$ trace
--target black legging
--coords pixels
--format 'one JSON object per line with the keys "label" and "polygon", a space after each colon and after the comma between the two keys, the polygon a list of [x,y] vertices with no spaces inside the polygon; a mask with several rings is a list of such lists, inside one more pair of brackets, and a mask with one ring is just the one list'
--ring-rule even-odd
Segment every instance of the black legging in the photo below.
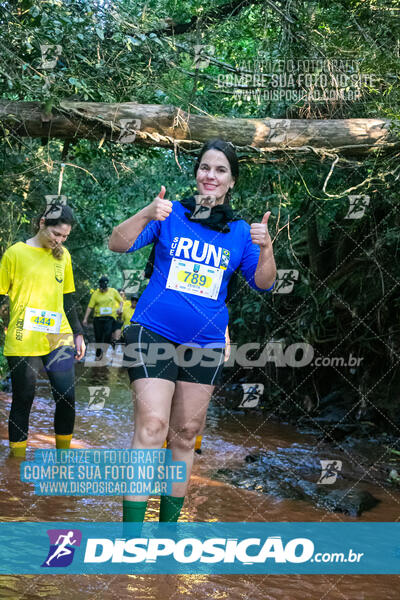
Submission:
{"label": "black legging", "polygon": [[37,375],[42,363],[47,372],[56,406],[54,421],[55,433],[59,435],[69,435],[73,432],[75,416],[74,369],[74,348],[67,346],[63,346],[53,350],[49,355],[21,357],[11,356],[7,357],[10,369],[12,388],[12,403],[9,418],[9,441],[14,442],[27,441],[29,425],[29,417],[35,393]]}
{"label": "black legging", "polygon": [[[105,317],[94,317],[93,322],[95,338],[96,343],[110,344],[113,330],[114,318],[110,316]],[[100,356],[102,352],[101,348],[96,348],[96,356]]]}

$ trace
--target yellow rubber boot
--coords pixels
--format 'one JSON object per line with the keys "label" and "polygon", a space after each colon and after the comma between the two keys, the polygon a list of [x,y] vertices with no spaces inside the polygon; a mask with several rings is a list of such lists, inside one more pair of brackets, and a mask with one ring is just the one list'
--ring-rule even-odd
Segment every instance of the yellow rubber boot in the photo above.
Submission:
{"label": "yellow rubber boot", "polygon": [[202,439],[202,435],[198,435],[196,438],[195,444],[195,448],[194,449],[196,453],[200,454],[202,453],[201,449]]}
{"label": "yellow rubber boot", "polygon": [[66,435],[61,435],[57,434],[55,435],[56,443],[56,448],[59,449],[69,449],[70,447],[71,442],[72,438],[72,434]]}
{"label": "yellow rubber boot", "polygon": [[10,447],[10,452],[11,456],[22,458],[25,458],[26,454],[27,440],[23,440],[25,441],[15,442],[11,442],[9,443]]}

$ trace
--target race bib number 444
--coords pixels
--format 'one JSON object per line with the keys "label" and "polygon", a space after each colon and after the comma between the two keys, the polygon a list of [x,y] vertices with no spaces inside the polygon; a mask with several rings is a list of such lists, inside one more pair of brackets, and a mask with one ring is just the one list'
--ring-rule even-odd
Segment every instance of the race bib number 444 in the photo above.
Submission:
{"label": "race bib number 444", "polygon": [[35,331],[50,333],[58,333],[60,332],[62,317],[62,313],[49,311],[27,307],[25,312],[24,323],[24,329]]}
{"label": "race bib number 444", "polygon": [[222,281],[224,270],[217,267],[201,264],[191,261],[173,258],[170,267],[166,287],[180,292],[201,296],[212,299],[217,299]]}

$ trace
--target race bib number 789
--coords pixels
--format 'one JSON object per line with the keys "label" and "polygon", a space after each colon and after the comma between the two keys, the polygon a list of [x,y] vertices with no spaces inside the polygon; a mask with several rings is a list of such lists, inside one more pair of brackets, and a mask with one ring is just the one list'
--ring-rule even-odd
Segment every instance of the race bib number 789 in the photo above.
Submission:
{"label": "race bib number 789", "polygon": [[224,270],[217,267],[202,264],[187,260],[173,258],[171,264],[166,285],[167,289],[172,289],[181,292],[206,297],[212,299],[217,299],[222,281]]}

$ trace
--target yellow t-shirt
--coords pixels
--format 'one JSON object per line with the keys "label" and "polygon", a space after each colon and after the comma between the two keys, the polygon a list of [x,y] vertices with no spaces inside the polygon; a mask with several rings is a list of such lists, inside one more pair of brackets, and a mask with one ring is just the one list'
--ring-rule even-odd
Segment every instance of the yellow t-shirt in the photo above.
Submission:
{"label": "yellow t-shirt", "polygon": [[134,313],[135,309],[131,307],[131,303],[132,302],[128,301],[124,303],[124,305],[122,315],[123,324],[123,328],[121,329],[125,329],[130,323],[132,317]]}
{"label": "yellow t-shirt", "polygon": [[111,316],[115,319],[117,316],[116,311],[120,304],[123,300],[118,291],[114,288],[108,287],[107,292],[101,292],[99,289],[95,290],[90,299],[88,307],[90,308],[94,308],[94,317],[98,317]]}
{"label": "yellow t-shirt", "polygon": [[[8,295],[10,300],[10,320],[5,342],[4,355],[9,356],[40,356],[48,354],[57,347],[63,345],[73,346],[73,338],[72,331],[64,311],[63,294],[75,291],[72,267],[70,255],[66,247],[60,260],[53,257],[50,249],[33,247],[19,241],[5,251],[0,264],[0,294]],[[50,333],[43,331],[31,330],[25,317],[30,314],[30,321],[40,322],[44,310],[53,313],[59,313],[60,325],[58,332]],[[42,318],[42,323],[50,324],[50,319]],[[38,313],[29,313],[29,309],[37,309]]]}
{"label": "yellow t-shirt", "polygon": [[[117,313],[117,314],[116,318],[118,322],[122,322],[123,320],[123,315],[122,317],[123,311],[126,307],[131,305],[130,301],[129,300],[125,300],[121,299],[123,300],[122,313],[120,314]],[[118,301],[116,304],[116,311],[118,311],[120,304]]]}

